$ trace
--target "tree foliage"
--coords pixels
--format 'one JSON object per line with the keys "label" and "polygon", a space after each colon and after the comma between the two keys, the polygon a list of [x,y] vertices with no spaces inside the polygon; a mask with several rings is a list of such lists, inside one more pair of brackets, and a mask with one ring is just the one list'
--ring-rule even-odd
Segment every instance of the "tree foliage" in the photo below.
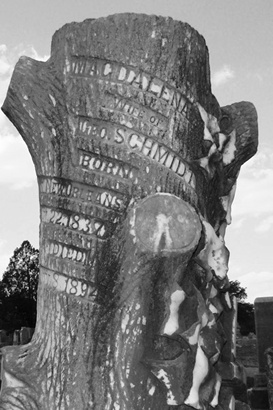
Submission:
{"label": "tree foliage", "polygon": [[35,327],[36,317],[37,285],[38,284],[39,264],[39,251],[35,249],[27,240],[22,243],[20,247],[15,249],[14,253],[10,260],[9,264],[3,275],[2,281],[0,283],[0,303],[1,328],[8,330],[12,330],[17,329],[23,326],[31,327]]}
{"label": "tree foliage", "polygon": [[250,303],[244,302],[239,302],[238,305],[238,311],[237,320],[240,326],[240,331],[241,335],[246,336],[250,333],[255,333],[255,322],[254,309],[254,305]]}
{"label": "tree foliage", "polygon": [[248,335],[250,332],[255,333],[255,326],[254,309],[254,305],[245,301],[247,297],[246,288],[242,287],[239,281],[235,280],[236,281],[230,281],[230,285],[229,292],[231,296],[235,296],[238,300],[238,311],[237,320],[239,324],[240,328],[240,333],[244,336]]}
{"label": "tree foliage", "polygon": [[247,297],[246,288],[242,287],[239,281],[237,280],[233,281],[230,281],[230,285],[229,292],[231,296],[235,296],[239,301],[242,301],[246,299]]}

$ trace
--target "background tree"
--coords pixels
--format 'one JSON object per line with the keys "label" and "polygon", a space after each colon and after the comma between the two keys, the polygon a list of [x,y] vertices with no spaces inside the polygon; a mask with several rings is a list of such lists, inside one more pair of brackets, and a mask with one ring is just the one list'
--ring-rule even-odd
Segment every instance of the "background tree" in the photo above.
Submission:
{"label": "background tree", "polygon": [[20,247],[16,248],[7,268],[0,283],[0,315],[2,320],[1,327],[6,330],[12,331],[23,326],[31,327],[35,327],[36,317],[37,286],[38,282],[39,266],[39,251],[35,249],[27,240],[22,243]]}
{"label": "background tree", "polygon": [[246,288],[242,287],[239,281],[235,280],[236,281],[230,281],[230,287],[229,292],[231,296],[236,296],[238,300],[238,314],[237,318],[240,328],[240,333],[244,336],[248,335],[250,332],[255,333],[255,324],[254,309],[254,305],[245,301],[247,297]]}
{"label": "background tree", "polygon": [[237,299],[241,302],[247,298],[246,288],[242,287],[239,281],[237,280],[233,281],[230,281],[230,285],[229,292],[231,296],[236,296]]}

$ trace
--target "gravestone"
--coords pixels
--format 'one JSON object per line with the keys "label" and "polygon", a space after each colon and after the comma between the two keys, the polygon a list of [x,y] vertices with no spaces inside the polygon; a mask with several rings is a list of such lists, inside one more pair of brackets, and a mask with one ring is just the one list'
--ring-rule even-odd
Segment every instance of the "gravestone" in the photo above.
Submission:
{"label": "gravestone", "polygon": [[254,386],[250,393],[250,398],[252,409],[269,409],[270,408],[269,398],[273,404],[272,395],[272,356],[271,349],[273,346],[273,328],[272,324],[273,312],[273,297],[261,297],[255,299],[254,303],[255,309],[255,324],[257,340],[257,349],[259,372],[255,377],[254,382]]}
{"label": "gravestone", "polygon": [[[203,37],[187,24],[162,17],[131,14],[123,14],[66,25],[53,36],[50,60],[42,63],[23,56],[16,65],[3,110],[20,132],[30,150],[38,178],[41,213],[40,238],[40,268],[37,309],[37,325],[30,344],[4,349],[3,376],[0,409],[35,409],[158,410],[215,407],[230,408],[235,403],[233,381],[237,376],[232,351],[233,305],[229,298],[227,273],[229,254],[224,242],[225,230],[231,219],[230,210],[240,166],[255,153],[257,148],[257,115],[252,103],[242,102],[221,108],[211,92],[208,51]],[[228,339],[231,353],[223,348]],[[224,326],[225,311],[229,325]]]}
{"label": "gravestone", "polygon": [[8,338],[7,334],[5,330],[0,330],[0,347],[4,346],[7,342]]}
{"label": "gravestone", "polygon": [[13,337],[13,345],[19,345],[21,343],[20,338],[20,331],[18,330],[14,330]]}
{"label": "gravestone", "polygon": [[273,328],[272,324],[273,314],[273,297],[260,297],[255,299],[254,306],[255,304],[255,322],[257,341],[257,349],[259,369],[259,373],[266,373],[267,365],[266,355],[265,353],[267,349],[273,346]]}
{"label": "gravestone", "polygon": [[33,334],[34,329],[33,329],[29,327],[22,327],[20,330],[20,338],[21,344],[25,344],[29,342],[30,341]]}

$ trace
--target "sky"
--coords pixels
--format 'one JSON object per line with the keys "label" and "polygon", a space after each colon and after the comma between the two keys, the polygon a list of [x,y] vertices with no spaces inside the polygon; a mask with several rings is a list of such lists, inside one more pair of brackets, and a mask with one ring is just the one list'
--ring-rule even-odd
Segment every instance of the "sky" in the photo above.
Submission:
{"label": "sky", "polygon": [[[257,155],[242,167],[238,180],[236,196],[232,208],[232,224],[228,227],[225,240],[230,251],[229,276],[230,280],[240,280],[241,286],[246,287],[248,297],[247,301],[252,303],[256,297],[273,296],[273,140],[271,120],[273,113],[273,0],[136,0],[132,2],[125,0],[1,0],[0,9],[0,107],[3,103],[14,66],[22,54],[40,60],[46,60],[50,54],[51,39],[55,31],[67,23],[74,21],[80,22],[88,18],[96,18],[116,13],[131,12],[168,16],[188,23],[204,36],[210,53],[210,59],[212,90],[221,106],[240,101],[251,101],[257,109],[259,129],[259,147]],[[2,113],[0,115],[0,277],[4,272],[14,251],[27,238],[35,248],[39,248],[39,208],[37,183],[34,168],[26,146],[14,127]]]}

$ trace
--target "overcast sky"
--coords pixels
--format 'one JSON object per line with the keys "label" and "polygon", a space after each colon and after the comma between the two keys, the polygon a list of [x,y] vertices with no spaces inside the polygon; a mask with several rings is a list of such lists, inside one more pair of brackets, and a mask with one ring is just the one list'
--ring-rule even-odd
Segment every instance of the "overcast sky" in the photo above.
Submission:
{"label": "overcast sky", "polygon": [[[273,115],[273,0],[145,0],[129,2],[128,0],[1,0],[0,9],[0,106],[3,102],[14,66],[20,55],[26,55],[42,61],[49,57],[51,40],[53,33],[66,23],[122,12],[133,12],[169,16],[177,20],[188,22],[204,36],[209,47],[213,91],[221,106],[243,100],[253,102],[258,112],[259,122],[259,153],[243,167],[238,182],[236,197],[232,209],[233,221],[226,234],[226,243],[231,252],[229,277],[240,281],[243,287],[247,287],[248,301],[252,302],[258,296],[273,296],[273,139],[271,121]],[[30,156],[24,143],[14,127],[1,112],[0,117],[0,184],[1,192],[0,215],[0,277],[6,268],[15,248],[27,239],[38,249],[39,214],[38,195],[36,177]]]}

